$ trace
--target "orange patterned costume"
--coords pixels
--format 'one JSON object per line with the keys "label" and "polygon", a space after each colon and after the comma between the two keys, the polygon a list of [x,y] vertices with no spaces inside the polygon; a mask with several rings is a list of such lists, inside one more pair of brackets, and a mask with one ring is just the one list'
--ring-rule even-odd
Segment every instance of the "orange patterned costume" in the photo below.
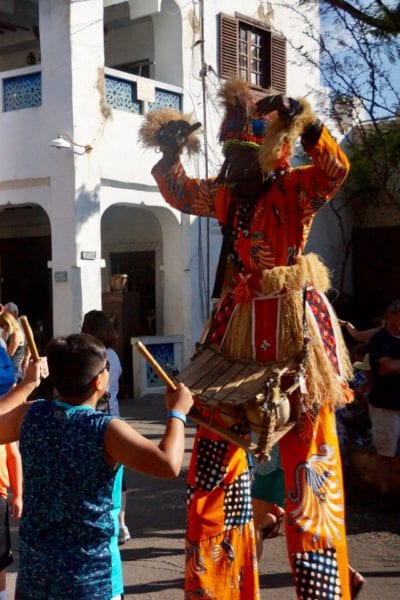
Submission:
{"label": "orange patterned costume", "polygon": [[[185,600],[200,598],[207,600],[213,600],[225,598],[238,599],[250,598],[259,600],[257,561],[255,551],[255,547],[248,463],[246,454],[243,450],[212,433],[207,429],[200,427],[196,434],[187,481],[188,519],[186,548]],[[239,424],[232,429],[238,433],[245,433],[247,428],[246,424]],[[213,420],[226,427],[214,413]]]}
{"label": "orange patterned costume", "polygon": [[[314,600],[321,598],[349,600],[350,596],[344,514],[344,500],[340,458],[336,434],[333,403],[326,397],[320,400],[318,410],[304,410],[302,426],[290,431],[280,442],[281,459],[285,474],[287,523],[286,528],[287,542],[298,598]],[[225,596],[234,599],[259,598],[247,465],[244,452],[203,428],[198,428],[188,478],[188,507],[187,558],[185,584],[186,599],[199,598],[219,600]],[[268,181],[248,215],[245,206],[237,205],[231,226],[234,250],[239,266],[210,323],[208,340],[212,343],[221,345],[232,315],[237,307],[250,302],[262,293],[262,275],[275,268],[294,266],[302,252],[308,231],[315,213],[337,191],[347,174],[349,166],[346,157],[324,126],[316,143],[309,144],[303,138],[303,145],[313,161],[313,165],[279,171]],[[233,200],[230,186],[215,180],[195,180],[187,177],[180,161],[165,167],[162,160],[153,168],[153,174],[166,201],[175,208],[189,214],[216,218],[222,226],[227,226],[229,208]],[[325,307],[326,298],[315,311],[325,327],[321,337],[326,350],[334,338]],[[245,435],[244,424],[236,424],[235,429]],[[265,339],[261,354],[270,345]]]}

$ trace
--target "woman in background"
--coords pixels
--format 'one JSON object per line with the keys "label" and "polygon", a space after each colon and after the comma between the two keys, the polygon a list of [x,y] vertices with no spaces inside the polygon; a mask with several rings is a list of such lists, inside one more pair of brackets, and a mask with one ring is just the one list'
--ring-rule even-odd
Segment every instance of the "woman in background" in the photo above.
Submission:
{"label": "woman in background", "polygon": [[0,326],[2,329],[2,336],[6,343],[8,353],[13,363],[15,375],[15,384],[22,378],[22,369],[21,365],[24,357],[25,347],[24,336],[18,322],[14,317],[14,316],[7,312],[0,313]]}
{"label": "woman in background", "polygon": [[[109,366],[109,381],[107,389],[108,395],[109,413],[114,416],[120,416],[119,403],[118,404],[119,381],[122,373],[122,369],[119,357],[113,348],[116,344],[118,340],[118,336],[109,317],[102,310],[92,310],[85,314],[81,330],[82,333],[89,334],[101,341],[106,348],[106,355]],[[126,486],[125,479],[123,476],[122,487],[122,497],[121,510],[119,514],[119,533],[118,540],[120,544],[127,542],[131,537],[129,530],[125,523],[126,501]]]}

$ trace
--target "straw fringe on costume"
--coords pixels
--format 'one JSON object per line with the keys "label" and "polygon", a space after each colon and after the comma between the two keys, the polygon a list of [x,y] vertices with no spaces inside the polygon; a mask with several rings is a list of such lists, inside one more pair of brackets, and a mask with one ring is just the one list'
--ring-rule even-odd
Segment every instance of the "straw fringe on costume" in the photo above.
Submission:
{"label": "straw fringe on costume", "polygon": [[231,318],[221,347],[221,351],[234,359],[253,359],[253,354],[251,337],[252,309],[251,304],[237,304]]}
{"label": "straw fringe on costume", "polygon": [[317,121],[317,117],[312,110],[310,104],[304,99],[297,99],[303,109],[301,113],[293,117],[288,126],[288,124],[278,116],[269,122],[268,129],[261,147],[259,151],[259,161],[263,172],[268,173],[275,170],[277,161],[283,158],[288,159],[293,153],[293,149],[298,138],[308,127]]}
{"label": "straw fringe on costume", "polygon": [[[304,300],[303,295],[305,286],[311,286],[319,292],[325,293],[330,287],[328,270],[316,254],[297,257],[295,265],[288,267],[278,267],[263,271],[261,281],[261,292],[266,295],[279,293],[281,301],[279,329],[279,349],[278,362],[299,356],[306,348],[306,357],[304,363],[307,392],[305,400],[307,407],[314,410],[328,402],[333,407],[345,404],[347,400],[343,390],[343,382],[352,377],[352,367],[341,331],[333,311],[331,317],[340,358],[340,378],[334,370],[321,340],[315,321],[306,308],[306,331],[304,327]],[[251,337],[252,303],[237,304],[231,317],[221,350],[228,355],[236,359],[253,359],[253,350]],[[305,336],[310,340],[305,348]]]}
{"label": "straw fringe on costume", "polygon": [[244,114],[250,114],[250,107],[255,107],[255,101],[251,90],[247,82],[241,79],[234,78],[232,77],[225,82],[223,86],[221,86],[218,92],[218,97],[226,111],[232,110],[233,107],[240,108]]}

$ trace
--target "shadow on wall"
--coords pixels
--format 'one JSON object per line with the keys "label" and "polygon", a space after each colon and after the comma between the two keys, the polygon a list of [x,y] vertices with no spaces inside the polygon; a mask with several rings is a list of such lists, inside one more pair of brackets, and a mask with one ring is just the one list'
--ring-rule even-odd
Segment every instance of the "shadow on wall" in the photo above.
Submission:
{"label": "shadow on wall", "polygon": [[97,185],[92,191],[88,191],[84,185],[80,187],[77,192],[75,207],[77,224],[78,228],[84,224],[90,217],[99,212],[100,208],[100,185]]}

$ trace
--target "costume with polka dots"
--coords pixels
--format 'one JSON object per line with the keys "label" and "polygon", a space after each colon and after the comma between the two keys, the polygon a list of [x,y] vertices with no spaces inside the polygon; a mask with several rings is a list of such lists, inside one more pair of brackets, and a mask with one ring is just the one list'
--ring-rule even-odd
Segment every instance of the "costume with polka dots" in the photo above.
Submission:
{"label": "costume with polka dots", "polygon": [[[226,597],[235,600],[248,598],[259,599],[258,573],[255,553],[250,488],[250,481],[247,458],[243,450],[213,434],[210,430],[200,427],[195,439],[187,482],[188,526],[186,544],[185,598],[219,599]],[[236,434],[247,435],[249,426],[243,422],[231,428]],[[219,415],[215,411],[212,418],[219,423]]]}
{"label": "costume with polka dots", "polygon": [[299,600],[340,600],[342,596],[335,549],[328,549],[314,552],[301,552],[293,554],[290,558],[292,563]]}

